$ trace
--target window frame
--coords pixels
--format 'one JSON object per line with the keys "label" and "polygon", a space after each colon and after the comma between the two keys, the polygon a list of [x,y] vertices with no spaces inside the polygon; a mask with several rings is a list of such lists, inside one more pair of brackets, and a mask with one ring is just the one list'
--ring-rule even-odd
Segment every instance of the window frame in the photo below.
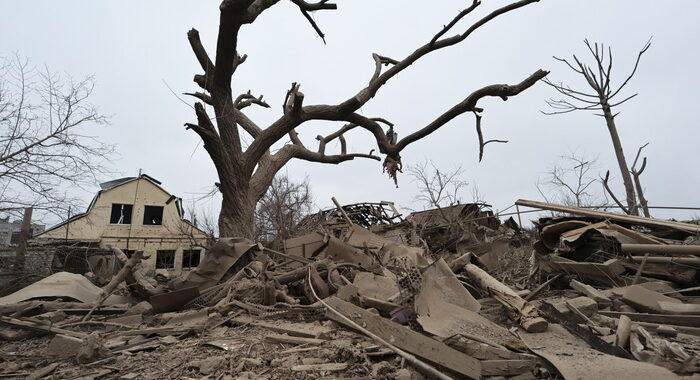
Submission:
{"label": "window frame", "polygon": [[[143,208],[142,226],[163,226],[164,215],[165,213],[165,208],[164,206],[152,205],[144,205]],[[146,210],[148,208],[160,208],[161,212],[160,217],[160,224],[156,224],[146,223],[146,219],[147,215]]]}
{"label": "window frame", "polygon": [[[134,216],[134,206],[133,204],[123,203],[111,203],[110,213],[109,220],[109,225],[115,225],[113,226],[122,225],[132,225]],[[113,223],[112,220],[112,214],[114,210],[115,205],[127,206],[131,206],[131,211],[129,221],[129,223]]]}
{"label": "window frame", "polygon": [[[168,249],[164,250],[156,250],[156,254],[155,267],[156,271],[158,269],[172,270],[176,269],[175,261],[176,255],[176,250]],[[172,266],[170,267],[160,267],[159,265],[162,261],[160,260],[159,253],[162,253],[161,252],[165,253],[172,254]]]}
{"label": "window frame", "polygon": [[[196,268],[201,262],[201,258],[202,250],[200,249],[196,249],[192,248],[190,249],[183,249],[182,251],[181,264],[181,268],[184,269],[189,269]],[[198,259],[196,265],[192,265],[192,252],[196,252],[197,257]],[[187,253],[189,255],[189,259],[188,266],[185,266],[185,259]]]}

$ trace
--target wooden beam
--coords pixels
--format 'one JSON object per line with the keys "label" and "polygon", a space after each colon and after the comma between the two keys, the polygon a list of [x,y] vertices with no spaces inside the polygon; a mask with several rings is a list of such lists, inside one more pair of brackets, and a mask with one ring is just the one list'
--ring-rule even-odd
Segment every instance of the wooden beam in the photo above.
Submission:
{"label": "wooden beam", "polygon": [[464,269],[468,275],[479,284],[479,286],[486,290],[516,316],[518,322],[527,332],[541,332],[546,330],[548,324],[546,320],[541,317],[536,307],[516,294],[512,289],[497,280],[481,269],[472,264],[467,264]]}
{"label": "wooden beam", "polygon": [[647,253],[652,254],[668,256],[683,256],[700,255],[700,245],[665,245],[643,244],[621,244],[622,253],[627,253],[631,255],[638,255]]}
{"label": "wooden beam", "polygon": [[[376,315],[353,304],[343,301],[336,297],[329,297],[323,301],[340,314],[374,334],[381,337],[395,346],[429,362],[436,364],[469,379],[479,379],[481,375],[481,366],[479,361],[452,348],[438,341],[411,330],[394,322]],[[354,328],[336,314],[329,311],[327,317],[341,324]]]}
{"label": "wooden beam", "polygon": [[662,314],[644,313],[628,312],[606,311],[598,311],[599,314],[613,318],[619,318],[622,316],[626,316],[635,322],[645,322],[672,325],[677,325],[695,327],[700,327],[700,315],[672,315]]}
{"label": "wooden beam", "polygon": [[561,212],[566,213],[583,216],[606,219],[619,222],[656,227],[662,227],[682,230],[684,231],[697,233],[700,232],[700,225],[643,217],[619,214],[575,207],[564,206],[555,204],[520,199],[515,202],[516,205],[530,207],[544,210]]}
{"label": "wooden beam", "polygon": [[0,322],[18,328],[20,328],[47,333],[56,334],[62,334],[81,339],[87,338],[87,334],[72,331],[54,327],[24,320],[20,320],[8,317],[0,316]]}

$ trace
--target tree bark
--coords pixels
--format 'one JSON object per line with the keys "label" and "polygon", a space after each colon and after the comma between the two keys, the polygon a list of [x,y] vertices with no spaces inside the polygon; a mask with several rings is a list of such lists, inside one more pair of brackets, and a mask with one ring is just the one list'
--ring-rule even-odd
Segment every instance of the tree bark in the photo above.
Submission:
{"label": "tree bark", "polygon": [[241,237],[253,239],[254,213],[257,200],[253,198],[247,189],[229,188],[230,189],[222,188],[222,198],[221,211],[219,217],[219,237]]}
{"label": "tree bark", "polygon": [[648,202],[644,196],[643,190],[639,177],[640,173],[636,172],[633,173],[634,177],[635,184],[637,191],[637,195],[639,199],[639,202],[644,213],[645,218],[646,217],[651,217],[649,210],[648,203]]}
{"label": "tree bark", "polygon": [[626,193],[626,201],[630,215],[639,215],[636,205],[636,199],[634,185],[629,170],[623,150],[623,148],[615,125],[614,116],[609,105],[605,100],[601,98],[601,102],[603,110],[603,114],[612,140],[616,157],[625,189]]}
{"label": "tree bark", "polygon": [[[336,105],[304,105],[304,94],[299,91],[300,84],[294,82],[283,103],[283,114],[275,121],[263,128],[254,123],[240,110],[253,104],[269,108],[267,103],[249,92],[233,97],[232,78],[238,66],[245,61],[246,55],[239,55],[238,44],[239,32],[244,25],[251,24],[264,11],[276,4],[279,0],[222,0],[220,8],[220,16],[215,58],[212,62],[195,28],[186,34],[192,49],[204,73],[195,75],[194,80],[205,92],[187,93],[200,100],[194,105],[197,123],[185,123],[186,127],[199,135],[216,168],[220,183],[219,188],[223,198],[219,221],[219,236],[253,238],[255,206],[270,186],[276,173],[292,159],[331,164],[337,164],[357,158],[368,158],[381,161],[379,155],[360,153],[348,153],[343,133],[357,127],[367,130],[374,136],[380,152],[396,161],[400,161],[400,153],[406,146],[427,136],[464,113],[484,111],[476,105],[481,98],[497,96],[505,100],[526,90],[547,75],[548,71],[538,70],[521,82],[513,85],[501,84],[486,86],[473,92],[462,101],[445,112],[434,121],[394,144],[390,143],[380,123],[392,126],[386,119],[365,117],[355,112],[373,98],[384,84],[427,54],[462,42],[483,25],[500,16],[540,0],[520,0],[493,10],[459,34],[442,38],[445,34],[453,29],[459,20],[481,3],[475,0],[471,7],[461,12],[430,41],[399,61],[374,54],[375,71],[369,84],[355,95]],[[306,122],[316,120],[350,123],[330,135],[317,137],[319,145],[317,150],[308,149],[299,139],[296,129]],[[308,12],[317,10],[336,9],[336,5],[323,0],[315,3],[293,0],[321,37],[322,33]],[[336,139],[341,141],[340,153],[326,153],[326,144]],[[289,135],[291,141],[271,155],[271,147]],[[253,138],[249,144],[243,144],[240,135],[242,130]],[[204,105],[213,107],[213,119]],[[390,66],[383,73],[382,66]]]}

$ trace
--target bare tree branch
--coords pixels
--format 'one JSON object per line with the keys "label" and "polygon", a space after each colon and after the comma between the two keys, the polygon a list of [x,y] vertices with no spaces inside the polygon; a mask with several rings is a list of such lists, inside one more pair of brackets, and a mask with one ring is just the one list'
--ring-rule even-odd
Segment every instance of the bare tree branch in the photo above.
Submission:
{"label": "bare tree branch", "polygon": [[629,210],[624,206],[614,194],[610,188],[608,183],[610,171],[609,173],[609,169],[606,173],[605,178],[601,178],[602,183],[604,188],[607,192],[612,198],[618,206],[622,209],[624,213],[629,214]]}
{"label": "bare tree branch", "polygon": [[12,58],[0,58],[0,210],[20,217],[23,207],[32,207],[36,210],[55,214],[64,218],[69,208],[78,209],[82,203],[80,199],[66,195],[66,186],[83,188],[94,184],[98,177],[110,173],[104,164],[114,152],[114,147],[100,142],[96,137],[85,133],[109,122],[88,102],[93,90],[93,79],[89,77],[78,82],[63,79],[46,68],[41,71],[32,66],[26,58],[16,55]]}
{"label": "bare tree branch", "polygon": [[[480,3],[475,0],[435,34],[431,40],[399,61],[373,53],[374,70],[368,84],[354,95],[335,105],[304,105],[304,96],[298,83],[293,83],[282,104],[283,114],[266,127],[261,127],[252,122],[240,109],[255,104],[268,107],[264,100],[247,93],[234,98],[232,87],[232,75],[245,58],[237,52],[239,32],[244,25],[252,23],[263,12],[276,4],[279,0],[223,0],[220,6],[220,16],[215,58],[213,65],[199,39],[199,35],[193,28],[188,35],[192,49],[205,74],[195,75],[194,81],[206,91],[189,93],[214,109],[214,119],[203,120],[204,109],[196,110],[198,123],[186,125],[205,139],[205,146],[216,166],[219,177],[219,186],[223,199],[219,225],[222,235],[253,236],[245,221],[252,219],[249,212],[271,184],[275,174],[292,158],[314,162],[335,164],[358,158],[382,159],[368,149],[370,153],[348,153],[345,133],[359,127],[371,133],[377,143],[380,153],[385,154],[384,167],[394,176],[401,166],[400,152],[408,145],[430,134],[456,117],[466,112],[482,110],[476,104],[482,97],[497,96],[505,100],[528,88],[548,74],[540,69],[517,85],[496,84],[477,90],[429,124],[397,141],[393,125],[380,118],[366,117],[357,113],[359,109],[374,97],[384,84],[427,54],[462,42],[485,24],[504,14],[539,1],[535,0],[519,0],[494,10],[464,28],[461,33],[444,37]],[[325,136],[317,136],[319,147],[314,151],[306,148],[299,136],[299,127],[309,121],[342,121],[340,129]],[[336,9],[336,5],[326,0],[314,2],[291,0],[297,6],[320,36],[325,36],[310,15],[313,11]],[[328,154],[327,143],[337,139],[340,144],[340,153]],[[238,128],[242,129],[253,138],[244,151]],[[290,139],[274,154],[269,153],[273,146],[281,142],[286,135]],[[389,125],[389,131],[384,131],[383,125]],[[488,140],[483,145],[501,140]],[[382,66],[388,67],[383,73]]]}

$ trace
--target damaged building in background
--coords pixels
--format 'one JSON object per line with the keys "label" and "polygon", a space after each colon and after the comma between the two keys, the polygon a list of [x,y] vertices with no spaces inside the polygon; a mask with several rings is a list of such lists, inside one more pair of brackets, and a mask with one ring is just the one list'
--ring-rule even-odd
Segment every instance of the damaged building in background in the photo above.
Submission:
{"label": "damaged building in background", "polygon": [[[21,220],[15,220],[10,222],[10,216],[4,218],[0,218],[0,246],[6,247],[17,246],[19,241],[19,238],[22,222]],[[32,223],[30,226],[30,235],[34,235],[42,233],[45,229],[45,225]]]}
{"label": "damaged building in background", "polygon": [[158,270],[177,272],[196,267],[199,263],[207,241],[207,234],[185,219],[181,199],[162,188],[160,182],[144,173],[136,177],[126,177],[103,183],[85,212],[74,216],[34,237],[33,245],[43,247],[72,245],[93,247],[98,255],[109,247],[121,248],[128,256],[137,250],[144,251],[143,267],[148,272]]}

